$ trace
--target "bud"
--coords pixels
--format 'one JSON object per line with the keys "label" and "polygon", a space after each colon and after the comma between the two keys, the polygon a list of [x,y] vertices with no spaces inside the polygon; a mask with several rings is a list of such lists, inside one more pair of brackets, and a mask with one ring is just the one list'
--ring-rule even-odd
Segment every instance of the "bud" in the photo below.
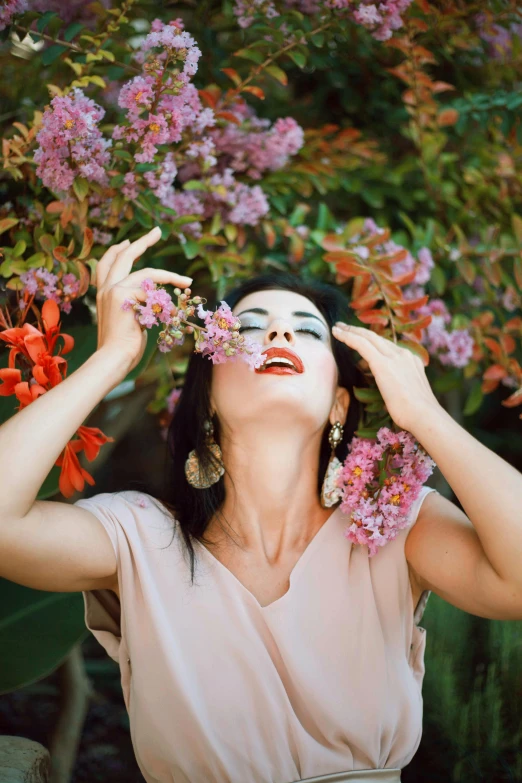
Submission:
{"label": "bud", "polygon": [[199,305],[202,301],[202,297],[200,296],[196,296],[192,298],[192,302],[197,305],[198,303]]}
{"label": "bud", "polygon": [[185,288],[184,290],[184,294],[188,297],[187,298],[189,297],[191,293],[191,289],[189,288]]}
{"label": "bud", "polygon": [[174,294],[177,296],[180,296],[181,292],[181,288],[180,290],[177,286],[174,290]]}
{"label": "bud", "polygon": [[179,299],[183,302],[185,302],[188,298],[188,297],[185,293],[181,293],[183,294],[180,294]]}

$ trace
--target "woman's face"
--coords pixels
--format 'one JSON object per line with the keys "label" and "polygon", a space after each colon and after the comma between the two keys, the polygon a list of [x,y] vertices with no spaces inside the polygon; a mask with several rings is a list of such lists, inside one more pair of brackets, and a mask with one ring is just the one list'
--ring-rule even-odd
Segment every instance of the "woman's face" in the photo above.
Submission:
{"label": "woman's face", "polygon": [[[262,346],[262,350],[282,348],[291,350],[290,357],[301,371],[296,373],[293,369],[253,371],[242,359],[215,365],[212,370],[211,397],[212,409],[216,411],[221,425],[232,432],[251,421],[268,428],[305,424],[312,431],[323,430],[336,399],[338,372],[332,349],[331,331],[323,315],[308,298],[290,291],[273,289],[251,293],[241,299],[231,311],[241,320],[241,334]],[[348,393],[343,389],[346,406]]]}

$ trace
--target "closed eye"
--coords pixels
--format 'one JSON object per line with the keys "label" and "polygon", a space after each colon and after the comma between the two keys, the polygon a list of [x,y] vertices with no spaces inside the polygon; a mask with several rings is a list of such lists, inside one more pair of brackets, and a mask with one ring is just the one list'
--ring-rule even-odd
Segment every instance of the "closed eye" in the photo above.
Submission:
{"label": "closed eye", "polygon": [[[311,328],[307,328],[303,327],[303,328],[294,330],[297,332],[302,332],[311,334],[318,339],[323,339],[321,334]],[[238,329],[239,333],[247,330],[256,329],[261,329],[264,327],[252,326],[243,326]]]}

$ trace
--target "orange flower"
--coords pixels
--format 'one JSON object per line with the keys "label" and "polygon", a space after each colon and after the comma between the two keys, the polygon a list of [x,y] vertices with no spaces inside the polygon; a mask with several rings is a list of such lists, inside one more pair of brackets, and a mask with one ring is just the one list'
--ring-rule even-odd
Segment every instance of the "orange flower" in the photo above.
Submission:
{"label": "orange flower", "polygon": [[83,491],[86,480],[92,486],[95,482],[91,475],[80,465],[77,455],[77,453],[83,449],[83,442],[78,440],[68,442],[62,453],[56,461],[55,465],[62,468],[59,480],[59,489],[63,496],[67,498],[71,497],[75,491]]}
{"label": "orange flower", "polygon": [[78,435],[85,451],[86,457],[89,461],[94,460],[98,455],[100,447],[107,442],[114,442],[114,438],[105,435],[99,428],[80,426],[76,434]]}
{"label": "orange flower", "polygon": [[17,398],[20,402],[19,411],[33,402],[39,396],[47,391],[44,387],[36,383],[32,384],[26,382],[22,382],[15,385],[15,393]]}
{"label": "orange flower", "polygon": [[0,379],[4,382],[0,387],[0,396],[7,396],[15,394],[16,385],[21,382],[21,374],[20,370],[12,368],[2,368],[0,371]]}

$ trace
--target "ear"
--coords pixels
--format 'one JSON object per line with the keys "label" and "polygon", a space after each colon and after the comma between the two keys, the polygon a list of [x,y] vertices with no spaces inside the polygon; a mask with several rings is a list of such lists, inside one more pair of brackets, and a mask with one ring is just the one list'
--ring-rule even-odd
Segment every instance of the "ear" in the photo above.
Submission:
{"label": "ear", "polygon": [[346,388],[338,386],[336,390],[336,398],[331,410],[329,419],[332,426],[336,421],[340,421],[343,426],[345,423],[350,403],[350,394]]}

